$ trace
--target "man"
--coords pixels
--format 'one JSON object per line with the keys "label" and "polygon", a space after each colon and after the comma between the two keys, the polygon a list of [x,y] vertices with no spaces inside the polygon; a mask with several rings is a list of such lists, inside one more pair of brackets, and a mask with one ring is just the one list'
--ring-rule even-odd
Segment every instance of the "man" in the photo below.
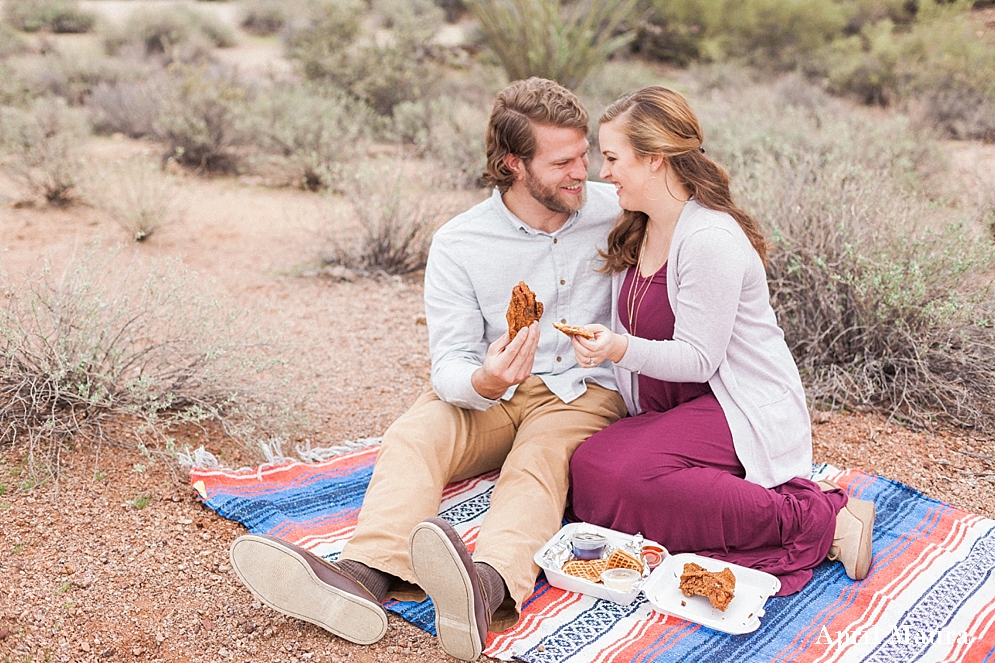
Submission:
{"label": "man", "polygon": [[[434,236],[425,276],[425,300],[432,364],[432,387],[386,431],[355,532],[336,562],[330,563],[276,538],[247,535],[232,544],[232,565],[242,581],[270,607],[311,622],[354,643],[369,644],[381,638],[388,627],[383,599],[423,600],[426,591],[435,604],[437,633],[445,651],[458,659],[473,660],[480,656],[487,630],[501,631],[517,623],[523,601],[531,594],[538,570],[531,557],[559,529],[567,495],[570,456],[581,441],[626,414],[609,366],[579,368],[569,338],[551,327],[553,321],[610,324],[610,280],[596,271],[598,254],[619,211],[615,191],[606,184],[586,184],[588,116],[573,93],[551,81],[534,78],[514,83],[497,95],[487,132],[487,178],[497,187],[490,198],[445,224]],[[453,527],[436,517],[446,483],[501,468],[471,559]],[[544,304],[543,317],[510,340],[505,315],[513,286],[524,280]]]}

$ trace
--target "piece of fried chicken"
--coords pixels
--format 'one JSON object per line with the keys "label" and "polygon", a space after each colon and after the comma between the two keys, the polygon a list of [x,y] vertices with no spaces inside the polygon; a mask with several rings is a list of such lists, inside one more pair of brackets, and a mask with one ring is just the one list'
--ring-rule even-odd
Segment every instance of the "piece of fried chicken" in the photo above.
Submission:
{"label": "piece of fried chicken", "polygon": [[733,572],[727,567],[720,572],[710,572],[696,563],[690,562],[685,564],[680,580],[679,588],[685,596],[699,595],[708,598],[714,608],[724,612],[734,597],[734,593],[736,581]]}
{"label": "piece of fried chicken", "polygon": [[514,339],[520,329],[528,326],[533,322],[539,320],[543,312],[543,304],[536,300],[535,294],[524,281],[520,281],[513,289],[510,303],[506,315],[510,338]]}

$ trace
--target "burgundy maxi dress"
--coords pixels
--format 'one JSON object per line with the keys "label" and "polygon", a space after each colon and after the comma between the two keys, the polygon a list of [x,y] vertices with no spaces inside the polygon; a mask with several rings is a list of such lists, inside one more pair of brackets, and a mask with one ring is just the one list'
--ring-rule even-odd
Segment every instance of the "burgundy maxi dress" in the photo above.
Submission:
{"label": "burgundy maxi dress", "polygon": [[[707,383],[675,383],[638,376],[640,414],[617,421],[582,444],[571,459],[572,510],[580,520],[631,534],[638,532],[666,547],[672,553],[692,552],[771,573],[782,581],[778,596],[798,592],[812,576],[812,569],[826,557],[832,542],[837,514],[848,499],[841,491],[822,492],[818,485],[807,479],[794,479],[770,489],[745,481],[746,472],[737,457],[725,415]],[[647,282],[630,267],[619,294],[620,320],[627,330],[632,330],[626,306],[631,288],[646,289],[635,315],[638,336],[654,340],[672,340],[676,321],[668,299],[666,264]]]}

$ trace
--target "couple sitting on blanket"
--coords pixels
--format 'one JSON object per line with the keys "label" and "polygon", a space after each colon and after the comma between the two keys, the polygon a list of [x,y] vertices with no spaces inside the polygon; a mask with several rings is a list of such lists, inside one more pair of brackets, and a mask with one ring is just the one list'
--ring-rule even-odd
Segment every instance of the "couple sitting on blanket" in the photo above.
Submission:
{"label": "couple sitting on blanket", "polygon": [[[725,171],[704,154],[701,129],[684,96],[662,86],[647,87],[616,100],[600,118],[601,177],[612,184],[587,183],[588,116],[575,95],[552,81],[535,78],[514,83],[497,95],[486,134],[486,176],[496,187],[490,198],[448,222],[434,236],[426,271],[424,292],[432,362],[432,387],[386,431],[353,538],[331,564],[277,538],[248,535],[235,540],[230,555],[239,578],[270,607],[313,623],[354,643],[374,643],[387,631],[383,599],[433,600],[440,645],[456,659],[476,660],[488,633],[514,626],[537,578],[533,554],[560,528],[570,489],[573,514],[580,520],[657,540],[673,553],[694,552],[769,572],[781,578],[781,594],[801,590],[822,558],[839,559],[850,577],[861,580],[869,571],[874,504],[851,499],[835,484],[811,482],[811,428],[802,384],[771,307],[765,273],[765,241],[755,220],[733,204]],[[471,558],[454,528],[436,516],[446,483],[497,469],[501,470]],[[541,318],[509,339],[505,316],[512,287],[525,280],[545,307]],[[570,337],[553,329],[552,321],[586,325],[595,338]]]}

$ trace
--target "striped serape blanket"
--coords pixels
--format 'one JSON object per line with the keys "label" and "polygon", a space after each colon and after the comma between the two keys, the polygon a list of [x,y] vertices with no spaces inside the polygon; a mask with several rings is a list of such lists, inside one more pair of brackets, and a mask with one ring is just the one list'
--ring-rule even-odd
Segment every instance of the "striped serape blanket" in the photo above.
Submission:
{"label": "striped serape blanket", "polygon": [[[869,577],[858,583],[847,579],[841,564],[824,562],[801,594],[770,598],[759,630],[746,635],[729,635],[655,611],[641,596],[627,607],[550,587],[541,575],[516,627],[501,634],[489,634],[485,654],[500,659],[540,663],[579,662],[749,661],[818,662],[995,662],[995,522],[935,501],[900,483],[859,472],[821,466],[814,469],[813,478],[831,478],[856,497],[873,500],[877,507],[873,561]],[[250,532],[279,536],[333,561],[352,532],[379,447],[374,445],[315,463],[279,462],[251,470],[227,470],[194,466],[190,478],[205,504],[224,517],[244,524]],[[456,527],[472,551],[498,473],[490,473],[446,487],[440,515]],[[389,602],[386,607],[426,631],[435,632],[431,601],[420,604]]]}

